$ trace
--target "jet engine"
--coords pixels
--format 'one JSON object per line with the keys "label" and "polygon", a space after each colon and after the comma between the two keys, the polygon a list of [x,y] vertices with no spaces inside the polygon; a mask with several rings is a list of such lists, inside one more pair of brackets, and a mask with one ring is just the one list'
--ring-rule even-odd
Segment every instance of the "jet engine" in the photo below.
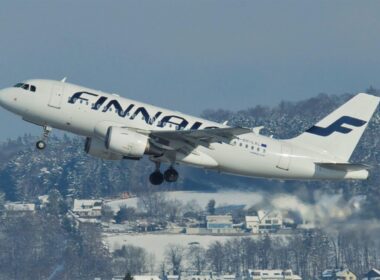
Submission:
{"label": "jet engine", "polygon": [[105,148],[104,141],[103,141],[96,138],[88,138],[86,139],[85,148],[85,152],[90,155],[103,159],[108,160],[119,160],[123,159],[123,155],[117,154],[112,152]]}
{"label": "jet engine", "polygon": [[140,159],[144,154],[159,155],[163,153],[150,144],[148,136],[139,133],[124,127],[120,127],[112,126],[108,128],[107,133],[105,140],[105,146],[109,151],[113,153],[120,154],[125,158]]}

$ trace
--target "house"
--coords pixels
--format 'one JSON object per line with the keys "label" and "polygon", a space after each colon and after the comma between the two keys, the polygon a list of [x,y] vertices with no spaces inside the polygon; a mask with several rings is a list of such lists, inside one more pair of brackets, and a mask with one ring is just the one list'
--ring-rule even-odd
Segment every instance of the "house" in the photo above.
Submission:
{"label": "house", "polygon": [[5,204],[4,207],[7,212],[19,213],[34,213],[36,209],[36,208],[35,204],[29,203],[14,202],[10,202]]}
{"label": "house", "polygon": [[303,280],[300,276],[293,274],[292,270],[255,270],[249,269],[248,272],[248,279],[253,280],[281,280]]}
{"label": "house", "polygon": [[274,232],[282,228],[283,226],[283,220],[282,213],[279,211],[274,211],[276,210],[271,211],[259,210],[257,216],[246,216],[245,223],[246,221],[246,228],[251,230],[253,234],[261,233]]}
{"label": "house", "polygon": [[[155,275],[133,275],[133,279],[136,280],[161,280],[161,278]],[[111,279],[114,280],[122,280],[126,277],[124,276],[115,276]]]}
{"label": "house", "polygon": [[245,218],[246,228],[250,230],[253,234],[257,234],[259,233],[259,229],[260,221],[258,216],[246,216]]}
{"label": "house", "polygon": [[363,280],[380,280],[380,270],[374,269],[371,270],[366,274],[365,275],[362,279]]}
{"label": "house", "polygon": [[200,274],[202,275],[191,274],[183,276],[181,274],[181,280],[213,280],[212,275],[211,273],[207,274]]}
{"label": "house", "polygon": [[101,216],[101,213],[103,202],[102,200],[83,200],[75,199],[74,202],[73,209],[72,207],[72,212],[82,218],[96,218]]}
{"label": "house", "polygon": [[206,217],[207,226],[207,230],[212,233],[215,234],[225,234],[236,233],[236,231],[233,227],[232,215],[211,215]]}
{"label": "house", "polygon": [[357,280],[357,279],[356,275],[349,270],[347,269],[327,269],[329,270],[325,270],[322,274],[322,280]]}
{"label": "house", "polygon": [[155,275],[134,275],[133,278],[135,280],[161,280],[160,277],[159,277]]}

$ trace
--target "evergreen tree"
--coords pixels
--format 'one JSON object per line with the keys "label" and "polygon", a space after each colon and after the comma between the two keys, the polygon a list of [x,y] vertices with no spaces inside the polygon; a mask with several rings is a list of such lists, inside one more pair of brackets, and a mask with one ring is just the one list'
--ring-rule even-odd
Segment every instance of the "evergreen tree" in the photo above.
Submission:
{"label": "evergreen tree", "polygon": [[213,199],[212,199],[208,202],[207,206],[207,210],[208,214],[213,215],[215,214],[215,209],[216,201]]}
{"label": "evergreen tree", "polygon": [[125,276],[123,280],[134,280],[133,276],[128,272]]}

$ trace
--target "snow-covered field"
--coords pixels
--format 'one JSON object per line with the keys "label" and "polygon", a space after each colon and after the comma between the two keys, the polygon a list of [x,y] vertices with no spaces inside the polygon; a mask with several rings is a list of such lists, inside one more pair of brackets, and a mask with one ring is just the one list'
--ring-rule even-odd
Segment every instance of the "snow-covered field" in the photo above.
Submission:
{"label": "snow-covered field", "polygon": [[[250,206],[259,202],[262,200],[262,196],[260,194],[251,192],[227,191],[219,192],[215,193],[195,192],[177,191],[172,192],[167,192],[166,194],[168,199],[177,199],[181,201],[185,204],[195,200],[203,209],[207,204],[210,199],[215,199],[217,206],[234,205],[243,205]],[[129,199],[114,200],[107,203],[114,211],[118,211],[121,206],[126,205],[130,207],[137,207],[138,198],[133,198]]]}
{"label": "snow-covered field", "polygon": [[104,236],[104,240],[110,250],[113,251],[120,248],[124,245],[131,245],[141,247],[145,249],[149,254],[154,254],[156,262],[158,264],[163,262],[165,258],[165,250],[169,244],[173,244],[180,245],[184,247],[188,247],[190,243],[194,242],[198,242],[201,246],[206,247],[210,244],[215,241],[221,241],[221,242],[234,237],[224,236],[206,236],[196,235],[174,234],[137,234],[133,235],[127,234],[108,234]]}

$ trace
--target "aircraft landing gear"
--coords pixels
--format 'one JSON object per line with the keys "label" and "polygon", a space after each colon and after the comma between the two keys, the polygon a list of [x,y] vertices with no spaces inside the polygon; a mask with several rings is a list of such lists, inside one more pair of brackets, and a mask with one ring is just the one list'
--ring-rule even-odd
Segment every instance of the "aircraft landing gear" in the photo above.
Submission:
{"label": "aircraft landing gear", "polygon": [[154,171],[150,176],[149,179],[152,185],[161,185],[164,181],[164,175],[158,170]]}
{"label": "aircraft landing gear", "polygon": [[164,174],[161,173],[160,168],[160,163],[158,162],[156,162],[156,170],[150,175],[149,179],[151,184],[154,185],[160,185],[165,181],[169,183],[173,183],[177,181],[179,176],[178,173],[172,166],[164,172]]}
{"label": "aircraft landing gear", "polygon": [[41,140],[37,141],[36,146],[37,149],[41,150],[45,149],[47,145],[46,143],[50,132],[51,132],[52,128],[48,126],[44,126],[43,129],[43,135]]}
{"label": "aircraft landing gear", "polygon": [[164,172],[164,176],[165,180],[166,181],[170,183],[173,183],[177,181],[179,176],[177,171],[171,166],[171,167]]}
{"label": "aircraft landing gear", "polygon": [[42,150],[46,148],[46,143],[44,141],[40,140],[38,142],[37,140],[36,147],[37,149]]}
{"label": "aircraft landing gear", "polygon": [[162,165],[158,162],[156,162],[156,170],[150,175],[149,179],[151,184],[154,185],[161,185],[164,181],[164,176],[161,172],[160,169],[160,165]]}

